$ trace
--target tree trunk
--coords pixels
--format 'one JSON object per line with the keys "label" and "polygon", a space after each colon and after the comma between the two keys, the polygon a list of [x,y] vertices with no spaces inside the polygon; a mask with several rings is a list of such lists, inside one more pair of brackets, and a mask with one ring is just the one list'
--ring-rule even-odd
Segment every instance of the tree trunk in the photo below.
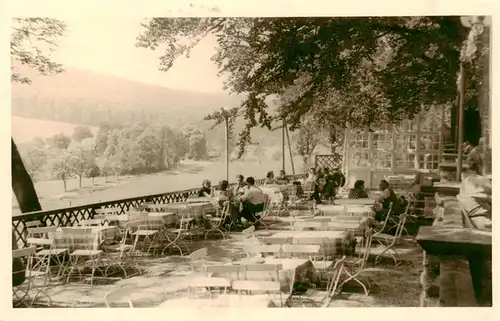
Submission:
{"label": "tree trunk", "polygon": [[12,185],[12,189],[16,197],[21,212],[24,213],[42,210],[37,194],[32,181],[25,167],[16,145],[11,137],[11,155]]}
{"label": "tree trunk", "polygon": [[77,176],[79,177],[79,188],[82,188],[82,175]]}
{"label": "tree trunk", "polygon": [[65,193],[67,190],[67,183],[65,178],[63,178],[62,181],[63,181],[64,189]]}

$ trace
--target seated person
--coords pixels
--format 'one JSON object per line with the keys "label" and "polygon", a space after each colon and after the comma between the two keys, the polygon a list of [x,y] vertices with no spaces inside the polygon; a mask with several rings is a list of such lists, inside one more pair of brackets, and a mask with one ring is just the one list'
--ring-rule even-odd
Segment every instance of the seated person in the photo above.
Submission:
{"label": "seated person", "polygon": [[463,208],[475,226],[472,227],[482,229],[492,229],[492,205],[491,201],[492,185],[491,180],[487,177],[482,175],[481,161],[473,155],[469,157],[469,169],[465,174],[460,186],[460,191],[458,197],[460,204]]}
{"label": "seated person", "polygon": [[321,200],[326,200],[330,199],[333,195],[333,191],[331,183],[327,182],[328,181],[324,178],[320,178],[314,188],[314,192],[311,197],[311,199],[316,201],[317,203],[321,203]]}
{"label": "seated person", "polygon": [[264,184],[274,184],[275,182],[274,173],[273,171],[269,171],[266,176],[266,178]]}
{"label": "seated person", "polygon": [[330,175],[331,177],[331,181],[335,190],[334,196],[337,195],[339,189],[345,185],[346,179],[340,168],[336,168],[332,174]]}
{"label": "seated person", "polygon": [[247,186],[245,193],[239,197],[240,201],[242,204],[242,208],[240,216],[245,218],[248,221],[254,223],[257,219],[256,213],[263,212],[265,203],[267,199],[266,195],[259,187],[255,186],[255,181],[253,177],[246,178]]}
{"label": "seated person", "polygon": [[391,202],[392,204],[392,210],[390,214],[392,215],[396,214],[400,214],[400,202],[397,196],[392,189],[389,184],[386,180],[381,180],[379,187],[382,192],[382,194],[378,197],[377,201],[374,206],[374,209],[376,213],[375,218],[378,221],[384,221],[388,212]]}
{"label": "seated person", "polygon": [[236,176],[236,183],[234,187],[233,186],[232,195],[235,196],[241,195],[243,194],[245,190],[246,184],[244,180],[244,176],[240,174]]}
{"label": "seated person", "polygon": [[208,180],[204,180],[202,183],[202,190],[201,188],[198,194],[199,197],[212,197],[212,191],[211,182]]}
{"label": "seated person", "polygon": [[222,180],[219,185],[218,189],[214,192],[214,197],[220,198],[219,199],[219,201],[226,201],[232,199],[232,190],[229,189],[229,184],[227,180]]}
{"label": "seated person", "polygon": [[277,184],[287,184],[289,183],[289,179],[288,179],[286,174],[284,170],[282,170],[281,169],[280,174],[276,179]]}
{"label": "seated person", "polygon": [[315,182],[317,180],[317,176],[314,168],[310,168],[307,174],[306,181],[309,182]]}
{"label": "seated person", "polygon": [[295,181],[294,183],[293,181],[294,188],[295,186],[294,192],[295,190],[295,196],[296,196],[300,197],[304,195],[304,191],[300,182],[299,181]]}
{"label": "seated person", "polygon": [[348,198],[351,199],[358,199],[369,198],[369,196],[365,188],[363,180],[357,180],[355,183],[353,188],[349,190],[349,193]]}

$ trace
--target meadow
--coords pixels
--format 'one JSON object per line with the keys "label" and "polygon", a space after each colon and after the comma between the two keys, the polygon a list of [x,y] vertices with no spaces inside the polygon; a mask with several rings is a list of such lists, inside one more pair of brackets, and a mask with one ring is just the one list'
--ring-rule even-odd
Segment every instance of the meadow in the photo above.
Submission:
{"label": "meadow", "polygon": [[[82,205],[91,203],[108,201],[145,195],[163,193],[199,187],[204,179],[210,179],[214,185],[225,178],[225,164],[220,161],[182,161],[179,167],[175,169],[153,174],[136,176],[130,176],[108,177],[108,182],[102,177],[95,178],[94,185],[90,179],[83,179],[82,188],[78,188],[78,183],[77,179],[68,180],[68,191],[64,192],[63,183],[59,180],[44,181],[34,182],[43,209],[47,210],[64,207]],[[265,159],[258,161],[234,161],[230,163],[229,178],[231,182],[235,181],[236,175],[241,174],[246,177],[251,176],[258,178],[265,177],[267,171],[273,170],[277,175],[282,165],[281,161],[276,161]],[[14,194],[12,200],[13,215],[20,214]],[[298,159],[294,159],[297,174],[303,169]],[[287,167],[287,173],[292,173],[289,161]]]}

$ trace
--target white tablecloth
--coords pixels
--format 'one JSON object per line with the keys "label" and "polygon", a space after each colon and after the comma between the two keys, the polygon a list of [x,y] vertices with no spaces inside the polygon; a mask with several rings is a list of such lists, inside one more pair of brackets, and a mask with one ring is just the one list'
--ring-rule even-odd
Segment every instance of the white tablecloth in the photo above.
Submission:
{"label": "white tablecloth", "polygon": [[[159,305],[158,308],[193,308],[197,309],[202,308],[266,308],[274,306],[273,297],[270,295],[265,294],[245,295],[240,296],[236,294],[230,294],[224,295],[214,294],[212,298],[193,298],[185,297],[168,300]],[[276,299],[280,296],[276,295]]]}
{"label": "white tablecloth", "polygon": [[269,237],[274,238],[292,238],[294,243],[299,243],[301,239],[317,239],[321,240],[321,243],[317,245],[321,245],[321,252],[328,256],[332,256],[348,253],[351,249],[352,233],[345,231],[281,231]]}

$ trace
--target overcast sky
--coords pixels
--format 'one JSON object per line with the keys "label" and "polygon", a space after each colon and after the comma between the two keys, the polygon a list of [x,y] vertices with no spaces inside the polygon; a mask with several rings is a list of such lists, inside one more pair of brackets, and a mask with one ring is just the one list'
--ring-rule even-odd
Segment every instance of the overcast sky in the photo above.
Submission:
{"label": "overcast sky", "polygon": [[208,38],[201,42],[192,52],[189,59],[183,57],[177,60],[171,70],[167,72],[158,71],[159,62],[158,58],[161,54],[160,48],[155,51],[148,49],[135,47],[136,39],[143,29],[140,24],[143,19],[127,17],[114,17],[110,18],[97,16],[90,20],[76,17],[64,19],[67,29],[64,37],[60,39],[58,49],[52,54],[55,61],[67,66],[72,66],[162,86],[173,88],[207,92],[222,92],[223,79],[217,77],[217,67],[210,59],[215,49],[215,37]]}

